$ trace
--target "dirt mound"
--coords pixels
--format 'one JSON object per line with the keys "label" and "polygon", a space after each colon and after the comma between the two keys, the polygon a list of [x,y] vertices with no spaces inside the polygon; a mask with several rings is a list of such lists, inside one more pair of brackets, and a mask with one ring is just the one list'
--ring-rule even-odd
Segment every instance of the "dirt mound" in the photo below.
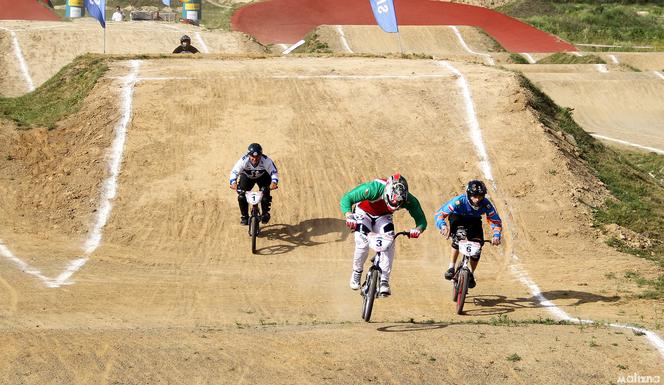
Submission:
{"label": "dirt mound", "polygon": [[[467,180],[481,176],[474,145],[468,131],[468,115],[458,77],[436,61],[365,58],[323,58],[211,59],[195,60],[164,59],[141,62],[136,85],[113,209],[103,230],[102,244],[65,287],[50,289],[3,257],[0,281],[0,324],[4,338],[0,373],[12,383],[42,383],[46,372],[64,383],[102,382],[111,379],[143,382],[137,372],[157,375],[165,382],[182,382],[194,378],[292,384],[294,373],[306,373],[310,382],[344,383],[363,374],[368,381],[435,382],[443,371],[452,379],[468,378],[470,383],[483,383],[476,370],[508,383],[528,381],[544,383],[573,375],[572,383],[609,379],[620,374],[619,365],[644,372],[663,367],[657,352],[629,330],[585,332],[585,327],[540,325],[521,329],[497,329],[478,325],[448,326],[450,320],[489,323],[494,319],[538,320],[552,316],[524,283],[524,271],[537,284],[540,293],[573,317],[640,323],[652,328],[659,321],[651,303],[630,298],[637,286],[607,276],[621,277],[627,269],[653,269],[649,262],[621,254],[603,244],[600,234],[590,229],[590,213],[578,200],[583,178],[555,138],[538,121],[515,74],[492,67],[454,63],[468,82],[497,187],[490,196],[506,222],[504,245],[485,249],[463,317],[454,315],[449,283],[440,279],[450,246],[431,226],[418,240],[399,240],[392,282],[393,296],[377,301],[373,318],[379,325],[358,325],[360,296],[348,288],[353,240],[342,221],[337,202],[343,193],[358,183],[398,171],[405,175],[429,218],[446,199],[460,192]],[[105,175],[103,147],[118,119],[118,78],[128,74],[127,62],[113,62],[106,78],[89,97],[90,106],[53,131],[18,133],[5,128],[0,139],[18,150],[16,160],[4,160],[0,228],[1,241],[35,269],[57,275],[77,254],[89,208],[86,203]],[[226,180],[233,163],[254,140],[277,162],[282,181],[274,195],[273,216],[258,241],[259,255],[252,255],[246,229],[238,224],[237,199]],[[392,356],[389,367],[367,358],[376,346],[361,343],[369,337]],[[412,221],[405,212],[395,215],[397,229],[410,229]],[[50,214],[29,211],[39,202]],[[465,350],[473,344],[471,371]],[[276,368],[265,376],[253,367]],[[425,158],[434,149],[444,160]],[[431,326],[402,325],[411,319]],[[186,83],[167,80],[175,76],[189,78]],[[44,357],[37,372],[33,357]],[[55,222],[63,231],[48,229]],[[65,215],[75,208],[77,218]]]}
{"label": "dirt mound", "polygon": [[[446,26],[402,27],[399,36],[384,33],[378,26],[346,26],[323,26],[318,28],[315,33],[321,42],[325,43],[333,52],[382,54],[403,52],[407,53],[449,57],[462,58],[472,61],[478,59],[464,47],[452,28]],[[491,38],[472,27],[457,27],[466,45],[474,51],[483,53],[495,51],[499,48]]]}
{"label": "dirt mound", "polygon": [[[143,22],[111,22],[107,23],[105,47],[103,31],[94,19],[87,18],[70,22],[53,23],[37,22],[1,22],[0,26],[15,31],[24,58],[35,86],[39,86],[76,57],[89,52],[101,54],[105,48],[107,54],[170,54],[178,44],[181,36],[187,33],[192,39],[192,43],[203,53],[220,53],[233,54],[264,53],[265,49],[242,33],[211,31],[189,25]],[[5,67],[9,75],[0,77],[0,94],[4,96],[16,96],[26,92],[23,78],[21,78],[13,46],[7,32],[0,29],[0,47],[7,47],[0,56],[0,75]],[[57,53],[52,55],[44,55],[44,51]]]}

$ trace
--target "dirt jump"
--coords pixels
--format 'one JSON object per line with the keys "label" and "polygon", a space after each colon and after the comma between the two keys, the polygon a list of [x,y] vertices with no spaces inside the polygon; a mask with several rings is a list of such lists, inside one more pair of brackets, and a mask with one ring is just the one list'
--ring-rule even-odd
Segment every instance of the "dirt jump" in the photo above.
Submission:
{"label": "dirt jump", "polygon": [[[240,33],[213,33],[196,28],[210,52],[193,58],[116,58],[77,112],[50,129],[19,130],[11,121],[0,122],[0,359],[2,384],[193,384],[504,383],[616,383],[634,373],[659,379],[664,369],[664,343],[660,337],[661,305],[637,297],[638,285],[622,277],[631,269],[657,275],[655,263],[616,251],[592,225],[592,213],[581,202],[602,202],[609,194],[574,153],[572,145],[540,124],[515,73],[487,64],[486,57],[467,51],[451,28],[424,27],[419,36],[439,43],[417,49],[434,51],[446,60],[372,56],[365,36],[376,33],[362,26],[343,28],[353,52],[325,57],[273,56]],[[430,225],[419,239],[398,239],[391,282],[393,295],[377,300],[371,324],[360,320],[361,295],[348,287],[354,243],[339,208],[339,198],[358,183],[402,172],[424,210]],[[449,282],[442,279],[450,244],[434,229],[433,212],[474,178],[485,179],[505,226],[502,246],[485,247],[463,315],[456,315]],[[279,167],[281,182],[274,194],[272,217],[258,238],[258,254],[252,254],[246,227],[240,225],[236,193],[227,187],[230,169],[251,142],[260,142]],[[48,77],[46,67],[65,62],[78,53],[73,48],[46,58],[39,38],[54,30],[36,31],[34,23],[1,25],[30,35],[20,38],[36,86]],[[156,37],[133,40],[132,50],[166,50],[181,31],[146,23]],[[11,53],[2,55],[3,84],[12,85],[13,94],[26,93],[24,77]],[[468,27],[458,31],[478,53],[494,55],[486,38]],[[110,49],[120,51],[137,27],[127,22],[128,34],[118,33]],[[395,214],[396,229],[409,229],[414,223],[405,211]],[[343,49],[334,26],[319,30]],[[404,31],[409,45],[418,42],[416,29]],[[67,23],[87,32],[87,22]],[[93,48],[98,35],[80,44]],[[373,50],[390,50],[391,40]],[[7,37],[0,44],[16,44]]]}

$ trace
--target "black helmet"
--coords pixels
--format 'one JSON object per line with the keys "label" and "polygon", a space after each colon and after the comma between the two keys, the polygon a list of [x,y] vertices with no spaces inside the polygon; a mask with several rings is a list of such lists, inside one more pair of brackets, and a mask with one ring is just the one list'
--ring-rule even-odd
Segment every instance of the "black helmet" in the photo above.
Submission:
{"label": "black helmet", "polygon": [[472,180],[467,184],[466,191],[466,195],[470,204],[473,208],[477,209],[478,207],[473,206],[470,197],[473,196],[484,196],[487,194],[487,190],[486,186],[482,181],[478,180]]}
{"label": "black helmet", "polygon": [[188,35],[184,35],[180,38],[180,42],[182,43],[186,41],[190,43],[191,43],[191,39]]}
{"label": "black helmet", "polygon": [[258,156],[262,155],[263,152],[262,147],[260,144],[256,143],[253,143],[248,146],[248,150],[247,154],[253,156]]}
{"label": "black helmet", "polygon": [[399,209],[407,199],[408,193],[408,183],[404,177],[397,173],[389,177],[386,183],[383,195],[383,199],[390,210],[395,211]]}

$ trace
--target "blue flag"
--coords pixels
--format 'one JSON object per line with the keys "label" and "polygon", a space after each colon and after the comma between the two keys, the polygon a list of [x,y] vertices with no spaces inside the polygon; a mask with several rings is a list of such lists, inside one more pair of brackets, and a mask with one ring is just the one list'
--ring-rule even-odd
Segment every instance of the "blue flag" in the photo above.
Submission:
{"label": "blue flag", "polygon": [[162,0],[162,3],[165,5],[170,7],[170,0]]}
{"label": "blue flag", "polygon": [[102,27],[105,28],[105,21],[106,17],[105,14],[106,4],[106,0],[85,0],[84,4],[90,16],[91,16],[97,19]]}
{"label": "blue flag", "polygon": [[391,33],[398,32],[398,28],[393,0],[370,0],[371,5],[375,19],[383,31]]}

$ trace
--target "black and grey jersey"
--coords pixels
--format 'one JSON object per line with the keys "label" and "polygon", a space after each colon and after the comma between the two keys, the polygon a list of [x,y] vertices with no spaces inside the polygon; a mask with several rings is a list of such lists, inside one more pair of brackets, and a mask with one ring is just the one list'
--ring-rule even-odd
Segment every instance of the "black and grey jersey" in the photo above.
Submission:
{"label": "black and grey jersey", "polygon": [[237,161],[230,174],[230,184],[233,184],[242,173],[250,179],[257,179],[266,173],[270,174],[271,181],[275,183],[279,181],[277,168],[273,161],[267,155],[262,155],[260,160],[256,166],[252,164],[248,155],[244,155],[241,159]]}

